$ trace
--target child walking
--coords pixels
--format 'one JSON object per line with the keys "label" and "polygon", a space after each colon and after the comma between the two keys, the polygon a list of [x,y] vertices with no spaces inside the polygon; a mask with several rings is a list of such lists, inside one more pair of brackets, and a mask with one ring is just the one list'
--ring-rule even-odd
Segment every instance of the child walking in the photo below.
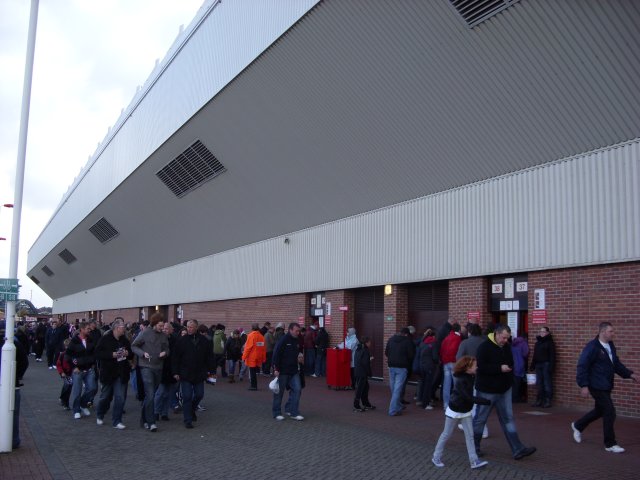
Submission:
{"label": "child walking", "polygon": [[454,385],[448,406],[445,412],[445,424],[444,429],[438,440],[431,462],[437,467],[445,467],[441,459],[446,443],[450,437],[457,423],[460,422],[463,428],[471,468],[476,469],[486,466],[489,462],[479,460],[476,452],[474,443],[471,411],[474,403],[489,405],[490,401],[480,397],[473,396],[474,383],[477,366],[475,358],[470,356],[464,356],[455,363],[453,374]]}

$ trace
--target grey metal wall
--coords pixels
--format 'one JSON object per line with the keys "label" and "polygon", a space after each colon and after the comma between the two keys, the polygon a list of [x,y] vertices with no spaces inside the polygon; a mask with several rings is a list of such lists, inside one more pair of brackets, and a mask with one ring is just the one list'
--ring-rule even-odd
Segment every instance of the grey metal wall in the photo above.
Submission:
{"label": "grey metal wall", "polygon": [[196,17],[175,42],[163,60],[159,63],[76,179],[29,252],[28,271],[43,258],[126,178],[190,118],[312,7],[320,0],[231,0],[227,1],[209,0],[203,6]]}
{"label": "grey metal wall", "polygon": [[182,303],[409,282],[616,262],[640,260],[640,139],[467,186],[290,234],[287,243],[280,237],[186,263],[55,300],[52,308],[57,312]]}

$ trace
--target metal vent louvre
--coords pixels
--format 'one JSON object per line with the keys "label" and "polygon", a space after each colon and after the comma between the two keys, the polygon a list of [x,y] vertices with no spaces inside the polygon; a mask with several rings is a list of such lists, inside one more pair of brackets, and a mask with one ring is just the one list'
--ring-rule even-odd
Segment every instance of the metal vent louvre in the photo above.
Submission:
{"label": "metal vent louvre", "polygon": [[198,140],[168,164],[156,173],[157,177],[179,198],[208,181],[225,172],[227,170],[208,149]]}
{"label": "metal vent louvre", "polygon": [[68,264],[70,264],[76,261],[78,259],[67,249],[65,249],[59,253],[59,256]]}
{"label": "metal vent louvre", "polygon": [[119,235],[119,232],[103,217],[97,222],[88,229],[100,242],[104,244],[111,240]]}
{"label": "metal vent louvre", "polygon": [[53,271],[47,266],[46,265],[42,267],[42,271],[48,276],[50,277],[54,275]]}
{"label": "metal vent louvre", "polygon": [[30,276],[30,278],[34,284],[38,285],[41,282],[34,276]]}
{"label": "metal vent louvre", "polygon": [[451,5],[457,10],[467,24],[469,28],[472,28],[519,1],[520,0],[450,0]]}

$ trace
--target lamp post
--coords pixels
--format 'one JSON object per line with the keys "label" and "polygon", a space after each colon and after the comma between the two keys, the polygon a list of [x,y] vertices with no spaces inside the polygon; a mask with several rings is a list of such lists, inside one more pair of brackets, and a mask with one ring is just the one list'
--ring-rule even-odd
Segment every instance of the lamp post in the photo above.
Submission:
{"label": "lamp post", "polygon": [[[20,227],[22,204],[29,113],[37,23],[39,0],[31,0],[31,6],[23,91],[18,153],[16,168],[14,201],[9,279],[17,279],[17,273],[19,250]],[[2,349],[1,364],[2,368],[0,380],[0,426],[0,452],[11,452],[13,447],[13,424],[14,398],[18,398],[15,391],[16,348],[14,344],[15,300],[6,302],[6,332],[5,341]]]}

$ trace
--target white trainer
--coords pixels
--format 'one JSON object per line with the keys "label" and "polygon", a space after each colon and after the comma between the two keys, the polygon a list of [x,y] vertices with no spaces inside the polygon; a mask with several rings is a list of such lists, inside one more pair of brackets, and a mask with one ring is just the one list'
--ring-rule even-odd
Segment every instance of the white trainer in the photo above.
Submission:
{"label": "white trainer", "polygon": [[103,425],[104,423],[103,419],[97,418],[96,420],[96,424],[99,425]]}
{"label": "white trainer", "polygon": [[79,413],[74,413],[74,419],[79,419],[81,418],[81,414],[78,412]]}
{"label": "white trainer", "polygon": [[295,415],[297,416],[291,416],[292,419],[298,421],[300,421],[304,420],[304,417],[300,415]]}
{"label": "white trainer", "polygon": [[81,411],[84,416],[90,416],[91,414],[90,410],[87,408],[81,408]]}
{"label": "white trainer", "polygon": [[571,423],[571,429],[572,427],[574,441],[577,443],[581,443],[581,432],[576,428],[574,423]]}
{"label": "white trainer", "polygon": [[119,423],[113,427],[116,429],[122,430],[126,428],[125,424]]}
{"label": "white trainer", "polygon": [[441,468],[445,466],[443,462],[438,458],[434,458],[436,457],[432,458],[432,463],[437,467]]}
{"label": "white trainer", "polygon": [[279,421],[283,421],[285,418],[285,417],[281,415],[277,415],[275,418],[275,420]]}
{"label": "white trainer", "polygon": [[626,450],[618,445],[614,445],[612,446],[604,449],[608,452],[617,453],[622,453]]}

